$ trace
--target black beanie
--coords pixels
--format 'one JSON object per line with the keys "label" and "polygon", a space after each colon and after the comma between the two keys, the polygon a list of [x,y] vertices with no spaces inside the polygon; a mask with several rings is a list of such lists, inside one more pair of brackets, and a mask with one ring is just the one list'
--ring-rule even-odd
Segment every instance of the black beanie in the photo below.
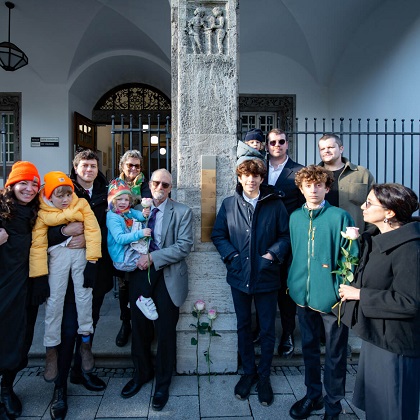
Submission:
{"label": "black beanie", "polygon": [[247,132],[245,137],[244,142],[252,140],[257,140],[261,142],[261,143],[264,142],[264,135],[261,129],[255,128]]}

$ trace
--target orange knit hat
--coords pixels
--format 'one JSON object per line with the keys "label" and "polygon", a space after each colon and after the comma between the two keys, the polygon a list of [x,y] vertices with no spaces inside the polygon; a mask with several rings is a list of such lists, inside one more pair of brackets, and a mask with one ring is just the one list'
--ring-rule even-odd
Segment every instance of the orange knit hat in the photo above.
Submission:
{"label": "orange knit hat", "polygon": [[36,182],[40,185],[40,177],[37,169],[33,163],[26,161],[18,161],[12,165],[12,169],[6,182],[5,187],[12,185],[22,181],[31,181]]}
{"label": "orange knit hat", "polygon": [[44,185],[44,194],[47,199],[51,199],[50,198],[53,192],[57,187],[66,186],[70,186],[74,193],[74,187],[73,183],[69,177],[65,173],[58,171],[53,171],[45,174],[44,179],[45,184]]}

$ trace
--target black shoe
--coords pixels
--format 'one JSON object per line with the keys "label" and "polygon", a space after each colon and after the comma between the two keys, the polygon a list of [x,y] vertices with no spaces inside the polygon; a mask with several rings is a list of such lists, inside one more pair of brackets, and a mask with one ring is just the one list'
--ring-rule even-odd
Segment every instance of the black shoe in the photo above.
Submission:
{"label": "black shoe", "polygon": [[4,405],[0,403],[0,420],[9,420],[9,417],[8,416]]}
{"label": "black shoe", "polygon": [[56,386],[54,390],[53,398],[51,402],[50,410],[51,420],[64,420],[66,416],[68,408],[67,403],[67,398],[66,389],[62,387],[58,387]]}
{"label": "black shoe", "polygon": [[251,391],[252,386],[257,383],[258,379],[258,375],[256,374],[244,374],[240,379],[236,385],[234,391],[235,396],[239,399],[242,400],[247,399]]}
{"label": "black shoe", "polygon": [[260,378],[257,384],[256,389],[257,389],[259,402],[264,406],[269,406],[273,403],[274,399],[273,391],[271,385],[270,378],[268,377],[262,377],[264,378]]}
{"label": "black shoe", "polygon": [[339,420],[339,414],[334,415],[330,415],[326,414],[323,416],[323,420]]}
{"label": "black shoe", "polygon": [[149,378],[144,381],[140,381],[136,382],[134,378],[129,381],[124,387],[121,392],[121,396],[124,398],[130,398],[138,393],[143,385],[153,379],[154,375],[152,374]]}
{"label": "black shoe", "polygon": [[106,389],[106,383],[95,374],[91,373],[83,373],[83,372],[73,368],[70,373],[70,382],[74,384],[80,384],[84,386],[87,390],[92,391],[102,391]]}
{"label": "black shoe", "polygon": [[307,419],[313,411],[319,410],[324,407],[324,402],[322,394],[318,399],[314,400],[309,399],[306,396],[302,399],[296,402],[291,408],[289,412],[290,416],[294,419]]}
{"label": "black shoe", "polygon": [[161,411],[163,409],[167,402],[169,397],[169,393],[165,392],[157,391],[154,395],[152,401],[152,406],[153,410],[157,411]]}
{"label": "black shoe", "polygon": [[290,334],[285,334],[287,335],[282,335],[282,337],[280,343],[278,347],[278,352],[279,356],[283,357],[288,359],[292,357],[294,353],[294,340],[292,335]]}
{"label": "black shoe", "polygon": [[13,418],[21,416],[22,412],[22,406],[21,402],[17,396],[14,392],[13,387],[9,387],[1,386],[1,400],[4,405],[7,415]]}
{"label": "black shoe", "polygon": [[124,347],[128,342],[129,337],[131,333],[131,326],[130,321],[123,321],[122,325],[119,332],[116,337],[116,345],[119,347]]}

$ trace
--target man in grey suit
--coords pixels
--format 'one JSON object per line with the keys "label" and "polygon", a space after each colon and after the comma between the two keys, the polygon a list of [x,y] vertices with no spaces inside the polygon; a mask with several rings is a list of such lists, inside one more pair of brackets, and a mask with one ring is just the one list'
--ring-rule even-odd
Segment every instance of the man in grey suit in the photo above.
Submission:
{"label": "man in grey suit", "polygon": [[[192,212],[190,208],[169,198],[169,194],[172,187],[172,175],[165,169],[158,169],[152,175],[149,184],[153,199],[152,214],[157,207],[156,217],[152,231],[154,241],[158,248],[147,255],[141,255],[137,263],[138,269],[128,273],[129,287],[129,297],[132,321],[132,356],[135,369],[133,378],[126,384],[121,393],[122,398],[129,398],[137,394],[142,386],[156,376],[155,392],[153,398],[152,406],[154,410],[159,411],[164,407],[169,397],[169,388],[176,359],[176,327],[179,317],[179,308],[184,302],[188,293],[188,274],[185,259],[191,250],[193,244],[192,221]],[[151,287],[152,291],[151,296],[156,306],[158,318],[154,323],[145,317],[136,305],[138,297],[146,294]],[[151,355],[151,346],[154,336],[155,327],[158,339],[155,363],[156,370],[154,373]],[[149,222],[151,224],[152,215]]]}

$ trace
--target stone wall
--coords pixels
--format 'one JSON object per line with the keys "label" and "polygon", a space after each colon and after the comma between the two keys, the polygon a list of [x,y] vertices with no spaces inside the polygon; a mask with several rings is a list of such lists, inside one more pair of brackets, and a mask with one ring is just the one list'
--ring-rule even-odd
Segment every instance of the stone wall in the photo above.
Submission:
{"label": "stone wall", "polygon": [[[190,344],[195,330],[189,325],[195,321],[191,314],[192,306],[197,299],[202,299],[211,307],[216,307],[219,314],[213,326],[221,336],[212,338],[211,355],[213,372],[232,372],[237,370],[237,352],[236,323],[230,291],[225,279],[226,271],[223,263],[211,242],[205,242],[201,234],[202,156],[216,156],[216,188],[217,208],[221,203],[222,199],[233,192],[235,184],[234,168],[238,111],[238,55],[237,24],[238,0],[216,1],[198,1],[173,0],[171,9],[172,43],[172,169],[175,184],[173,198],[192,207],[194,215],[194,248],[188,259],[190,292],[186,302],[181,309],[181,317],[178,326],[178,353],[177,372],[194,372],[196,368],[196,348]],[[203,353],[208,335],[199,339],[199,372],[207,372],[207,367]]]}

